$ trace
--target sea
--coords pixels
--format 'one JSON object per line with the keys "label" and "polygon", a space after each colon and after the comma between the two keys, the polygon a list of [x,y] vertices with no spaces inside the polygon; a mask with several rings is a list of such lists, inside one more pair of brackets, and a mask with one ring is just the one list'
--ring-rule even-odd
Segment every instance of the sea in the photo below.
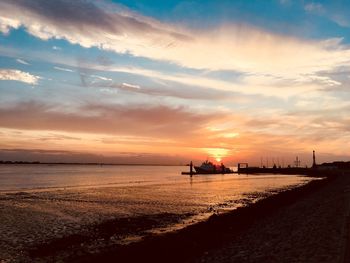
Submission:
{"label": "sea", "polygon": [[[0,195],[5,197],[7,204],[15,204],[17,209],[26,209],[45,216],[48,221],[51,217],[53,224],[57,224],[57,229],[75,229],[74,224],[86,225],[111,220],[127,219],[140,224],[151,221],[148,226],[142,225],[148,232],[157,233],[177,229],[206,219],[214,214],[226,213],[242,206],[246,206],[270,195],[276,194],[281,191],[305,184],[314,178],[297,175],[266,174],[262,175],[232,174],[198,175],[190,176],[181,174],[182,171],[188,171],[189,167],[183,166],[111,165],[61,165],[27,164],[25,165],[0,165]],[[125,237],[136,236],[140,237],[138,228],[134,228],[134,234],[129,228]]]}
{"label": "sea", "polygon": [[[190,176],[181,174],[182,171],[187,171],[190,169],[185,166],[158,166],[136,165],[86,165],[36,164],[14,165],[0,165],[0,191],[3,192],[25,190],[45,190],[70,189],[110,187],[130,187],[156,186],[161,188],[165,192],[176,192],[178,196],[187,199],[193,195],[199,196],[204,199],[221,201],[230,200],[235,197],[251,192],[266,192],[301,184],[308,182],[310,178],[298,175],[290,175],[268,174],[261,175],[231,174],[199,175]],[[153,187],[143,188],[151,190]],[[237,170],[235,166],[230,168]],[[145,195],[152,194],[145,192]]]}

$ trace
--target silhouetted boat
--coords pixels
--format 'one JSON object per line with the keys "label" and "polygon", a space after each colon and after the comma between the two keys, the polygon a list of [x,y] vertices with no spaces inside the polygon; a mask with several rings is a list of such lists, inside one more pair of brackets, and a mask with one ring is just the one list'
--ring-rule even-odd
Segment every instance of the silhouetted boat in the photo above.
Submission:
{"label": "silhouetted boat", "polygon": [[200,165],[202,166],[194,166],[195,170],[197,174],[209,174],[232,173],[233,171],[229,168],[225,167],[221,162],[221,165],[216,165],[211,162],[207,160]]}

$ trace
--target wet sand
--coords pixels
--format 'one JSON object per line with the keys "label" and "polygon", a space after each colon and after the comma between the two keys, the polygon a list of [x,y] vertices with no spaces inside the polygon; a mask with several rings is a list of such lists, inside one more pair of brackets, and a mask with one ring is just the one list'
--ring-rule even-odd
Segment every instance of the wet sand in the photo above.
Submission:
{"label": "wet sand", "polygon": [[[312,179],[298,176],[284,176],[268,175],[260,176],[234,175],[226,176],[220,175],[201,176],[190,178],[175,173],[169,168],[150,167],[141,169],[131,178],[127,178],[126,171],[120,173],[120,167],[105,170],[98,167],[70,167],[44,167],[42,171],[37,166],[29,167],[5,167],[1,171],[0,181],[6,184],[0,191],[0,261],[13,262],[46,261],[59,260],[66,261],[75,259],[85,255],[105,253],[128,243],[140,241],[143,237],[180,229],[197,222],[205,220],[214,213],[223,213],[278,192],[284,187],[288,188],[307,183]],[[96,185],[99,177],[110,183],[106,186]],[[78,183],[72,184],[72,177],[88,185],[82,186]],[[20,188],[28,185],[37,185],[37,188]],[[15,188],[7,190],[6,181]],[[119,182],[129,180],[127,185],[120,185]],[[68,187],[57,187],[65,182]],[[136,182],[135,177],[143,180]],[[35,174],[40,173],[39,179]]]}
{"label": "wet sand", "polygon": [[[42,262],[64,260],[81,254],[98,253],[101,249],[105,249],[117,244],[121,244],[138,240],[149,231],[166,229],[169,225],[180,224],[194,215],[190,213],[171,213],[158,212],[158,207],[154,205],[154,211],[146,211],[150,214],[135,213],[131,217],[129,212],[123,212],[126,200],[111,201],[107,193],[114,189],[104,189],[104,198],[88,197],[89,195],[96,194],[96,190],[79,192],[73,191],[38,192],[19,192],[0,194],[0,262]],[[138,209],[138,205],[134,207],[128,209]]]}
{"label": "wet sand", "polygon": [[[2,196],[0,216],[2,224],[0,234],[0,262],[34,261],[39,262],[57,261],[66,262],[206,262],[346,262],[349,257],[346,253],[348,226],[350,191],[350,174],[315,181],[303,186],[268,197],[255,203],[228,213],[212,216],[209,220],[189,226],[174,232],[159,235],[149,234],[140,241],[137,234],[172,224],[180,224],[193,215],[189,213],[154,213],[150,215],[141,215],[133,217],[115,218],[107,205],[83,203],[80,209],[75,201],[74,207],[61,206],[63,200],[49,201],[56,215],[43,210],[33,213],[33,208],[40,206],[40,201],[45,206],[45,193],[38,198],[28,193],[18,193]],[[126,236],[134,243],[125,245],[119,242]],[[96,205],[101,207],[100,220],[96,219]],[[70,196],[65,192],[61,194],[67,200]],[[38,227],[34,222],[46,222]],[[73,222],[79,217],[80,222]],[[28,202],[20,202],[26,198]]]}
{"label": "wet sand", "polygon": [[238,209],[228,214],[217,216],[212,216],[208,221],[193,225],[174,233],[166,234],[160,237],[148,238],[140,242],[123,247],[115,247],[111,250],[91,257],[83,256],[79,258],[79,262],[110,262],[114,261],[123,262],[257,262],[346,262],[346,250],[348,233],[347,222],[349,214],[350,188],[350,175],[331,177],[321,181],[313,181],[307,185],[271,196],[247,207]]}

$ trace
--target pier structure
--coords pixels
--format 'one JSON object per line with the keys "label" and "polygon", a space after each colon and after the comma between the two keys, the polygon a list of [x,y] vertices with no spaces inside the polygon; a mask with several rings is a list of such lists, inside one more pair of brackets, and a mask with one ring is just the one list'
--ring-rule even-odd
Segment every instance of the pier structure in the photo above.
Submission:
{"label": "pier structure", "polygon": [[[296,158],[294,162],[294,167],[291,167],[289,164],[288,167],[284,167],[284,159],[282,158],[283,167],[279,165],[279,158],[277,158],[277,166],[274,162],[274,157],[273,159],[273,163],[274,163],[273,167],[264,167],[266,166],[258,167],[250,167],[249,168],[248,163],[238,163],[238,168],[237,172],[243,174],[262,174],[266,173],[281,174],[303,174],[307,175],[309,174],[313,174],[316,172],[315,169],[311,169],[306,167],[300,167],[301,161],[297,155]],[[313,151],[313,163],[312,168],[317,168],[319,167],[316,163],[315,151]]]}
{"label": "pier structure", "polygon": [[296,160],[294,162],[296,168],[299,168],[300,166],[301,161],[300,160],[298,156],[296,156]]}
{"label": "pier structure", "polygon": [[190,175],[192,178],[193,172],[193,163],[191,160],[190,165]]}
{"label": "pier structure", "polygon": [[[239,172],[240,169],[248,168],[248,163],[238,163],[237,167]],[[245,168],[242,167],[243,165],[244,167]]]}
{"label": "pier structure", "polygon": [[[318,165],[316,163],[316,157],[314,149],[313,152],[313,160],[312,167],[308,168],[307,166],[303,167],[300,166],[301,161],[297,155],[294,162],[295,166],[288,165],[288,167],[284,167],[284,160],[282,157],[282,167],[279,162],[279,158],[277,158],[277,165],[274,163],[273,167],[269,167],[261,166],[263,167],[254,166],[250,167],[247,163],[237,163],[237,171],[228,170],[224,172],[220,171],[212,173],[206,173],[209,174],[230,174],[234,173],[243,174],[264,174],[268,173],[277,174],[293,174],[316,175],[323,175],[325,170],[329,171],[334,170],[341,169],[345,169],[350,170],[350,162],[341,162],[325,163]],[[192,160],[191,163],[187,165],[190,166],[190,172],[182,172],[182,174],[193,176],[191,175],[201,174],[194,171],[193,166]],[[261,156],[260,161],[261,161],[260,165],[262,165],[263,158]]]}

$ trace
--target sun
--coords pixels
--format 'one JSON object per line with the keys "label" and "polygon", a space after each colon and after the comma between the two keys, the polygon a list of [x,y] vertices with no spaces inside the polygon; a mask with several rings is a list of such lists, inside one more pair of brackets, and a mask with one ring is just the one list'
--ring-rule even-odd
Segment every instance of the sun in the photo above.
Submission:
{"label": "sun", "polygon": [[230,151],[229,149],[221,148],[202,148],[207,154],[207,156],[218,162],[221,162],[224,157],[224,159],[228,156],[229,156]]}

